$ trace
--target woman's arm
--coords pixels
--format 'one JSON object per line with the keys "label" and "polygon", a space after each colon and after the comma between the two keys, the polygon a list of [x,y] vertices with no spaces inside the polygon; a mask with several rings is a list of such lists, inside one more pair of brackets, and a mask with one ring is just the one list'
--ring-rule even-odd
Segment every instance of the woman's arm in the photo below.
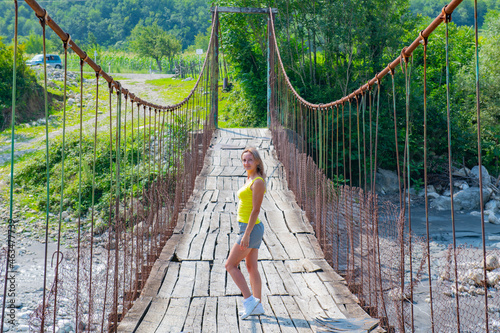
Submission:
{"label": "woman's arm", "polygon": [[263,199],[265,191],[265,185],[263,180],[258,179],[254,181],[251,187],[252,191],[252,211],[250,215],[247,227],[240,243],[241,247],[248,247],[249,243],[250,235],[254,227],[258,217]]}

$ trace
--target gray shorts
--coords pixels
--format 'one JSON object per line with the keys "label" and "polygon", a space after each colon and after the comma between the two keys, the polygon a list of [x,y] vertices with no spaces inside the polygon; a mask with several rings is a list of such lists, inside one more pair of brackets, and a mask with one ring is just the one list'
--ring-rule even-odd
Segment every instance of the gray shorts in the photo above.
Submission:
{"label": "gray shorts", "polygon": [[[264,227],[262,221],[258,224],[254,225],[254,227],[250,235],[249,246],[249,248],[253,248],[257,249],[259,248],[263,238],[264,232]],[[239,228],[240,228],[236,242],[238,244],[240,244],[242,238],[248,224],[246,223],[239,222]]]}

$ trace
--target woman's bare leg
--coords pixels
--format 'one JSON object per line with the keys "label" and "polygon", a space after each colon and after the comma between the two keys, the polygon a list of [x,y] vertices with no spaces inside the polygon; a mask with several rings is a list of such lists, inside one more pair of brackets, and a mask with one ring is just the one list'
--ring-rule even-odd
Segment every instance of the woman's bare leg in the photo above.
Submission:
{"label": "woman's bare leg", "polygon": [[261,294],[262,284],[260,274],[258,270],[258,249],[251,249],[250,253],[245,258],[247,270],[248,270],[253,296],[256,298],[261,299]]}
{"label": "woman's bare leg", "polygon": [[242,259],[248,256],[252,249],[250,248],[242,249],[239,244],[235,243],[232,248],[226,262],[225,267],[231,276],[233,280],[238,287],[242,293],[245,299],[251,296],[251,294],[246,281],[238,266]]}

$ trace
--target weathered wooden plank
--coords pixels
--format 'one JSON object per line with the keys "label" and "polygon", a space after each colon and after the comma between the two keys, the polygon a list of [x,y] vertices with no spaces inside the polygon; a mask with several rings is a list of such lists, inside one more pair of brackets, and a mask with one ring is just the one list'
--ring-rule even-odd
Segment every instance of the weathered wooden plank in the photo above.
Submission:
{"label": "weathered wooden plank", "polygon": [[236,297],[218,297],[218,303],[217,322],[218,332],[225,333],[233,331],[238,328],[238,323],[236,309]]}
{"label": "weathered wooden plank", "polygon": [[201,259],[205,261],[212,260],[214,259],[215,246],[217,239],[217,233],[209,233],[206,238],[202,253],[202,257]]}
{"label": "weathered wooden plank", "polygon": [[[315,254],[315,257],[318,258],[324,258],[324,254],[319,243],[317,239],[314,235],[310,234],[305,234],[305,236],[309,239],[309,243],[310,243]],[[314,260],[312,259],[316,259],[312,257],[309,257],[309,259]]]}
{"label": "weathered wooden plank", "polygon": [[210,265],[208,261],[196,261],[196,275],[193,293],[193,297],[200,297],[209,296],[209,285],[210,269]]}
{"label": "weathered wooden plank", "polygon": [[283,246],[276,236],[276,234],[268,231],[269,232],[265,232],[264,237],[263,239],[274,261],[275,260],[285,260],[290,259],[288,255],[284,249]]}
{"label": "weathered wooden plank", "polygon": [[267,281],[268,287],[270,291],[270,295],[286,295],[288,294],[278,273],[274,265],[274,261],[261,261]]}
{"label": "weathered wooden plank", "polygon": [[346,309],[345,310],[344,312],[348,318],[370,318],[370,316],[364,311],[362,309],[358,304],[354,304],[350,303],[352,304],[346,304],[344,305]]}
{"label": "weathered wooden plank", "polygon": [[210,296],[225,296],[226,278],[226,270],[224,266],[224,261],[214,261],[211,268],[210,277]]}
{"label": "weathered wooden plank", "polygon": [[264,298],[271,294],[270,290],[269,289],[269,284],[267,280],[267,276],[265,275],[265,271],[262,264],[263,260],[258,262],[259,270],[262,282],[262,298]]}
{"label": "weathered wooden plank", "polygon": [[237,174],[241,174],[241,170],[237,170],[242,168],[241,167],[225,166],[224,166],[220,174],[218,175],[221,177],[229,177],[233,176]]}
{"label": "weathered wooden plank", "polygon": [[[314,297],[315,295],[311,289],[308,286],[306,282],[302,276],[302,273],[291,273],[292,278],[294,281],[297,287],[300,292],[300,295],[306,297]],[[289,262],[287,262],[286,266],[288,266]]]}
{"label": "weathered wooden plank", "polygon": [[220,190],[218,189],[216,189],[213,193],[210,199],[210,201],[216,203],[214,202],[218,202],[219,194],[220,194]]}
{"label": "weathered wooden plank", "polygon": [[185,218],[185,222],[184,227],[182,232],[185,234],[190,233],[192,229],[194,223],[195,215],[197,214],[193,213],[190,212],[186,214]]}
{"label": "weathered wooden plank", "polygon": [[234,199],[234,191],[231,189],[223,189],[219,190],[219,201],[226,202],[232,202]]}
{"label": "weathered wooden plank", "polygon": [[133,306],[127,313],[123,319],[119,324],[117,330],[119,332],[127,333],[130,332],[134,332],[138,326],[140,322],[148,310],[152,301],[152,297],[140,297],[135,301]]}
{"label": "weathered wooden plank", "polygon": [[164,316],[168,307],[169,299],[154,299],[151,304],[143,320],[140,324],[136,331],[140,332],[149,333],[149,332],[154,333],[158,327]]}
{"label": "weathered wooden plank", "polygon": [[230,221],[232,233],[237,234],[239,234],[240,226],[239,228],[239,223],[237,219],[237,215],[235,214],[231,214],[230,217]]}
{"label": "weathered wooden plank", "polygon": [[316,297],[321,306],[325,311],[326,312],[328,317],[331,318],[346,318],[345,314],[344,314],[334,300],[330,295],[317,295]]}
{"label": "weathered wooden plank", "polygon": [[322,317],[326,316],[326,314],[321,306],[315,297],[293,296],[294,299],[299,308],[311,327],[315,332],[318,331],[318,326],[314,319],[318,317]]}
{"label": "weathered wooden plank", "polygon": [[223,190],[225,185],[224,184],[224,177],[217,177],[216,184],[217,189],[219,190]]}
{"label": "weathered wooden plank", "polygon": [[191,302],[189,306],[189,310],[185,322],[184,327],[182,331],[184,332],[197,333],[201,333],[202,331],[203,316],[205,308],[205,304],[208,297],[194,297]]}
{"label": "weathered wooden plank", "polygon": [[202,327],[202,331],[205,332],[217,332],[217,297],[209,297],[206,301],[203,316]]}
{"label": "weathered wooden plank", "polygon": [[167,311],[156,331],[157,333],[164,332],[181,332],[189,309],[190,297],[183,297],[181,298],[171,298]]}
{"label": "weathered wooden plank", "polygon": [[258,256],[259,260],[272,260],[272,256],[265,242],[262,242],[260,247]]}
{"label": "weathered wooden plank", "polygon": [[181,264],[178,277],[177,282],[172,293],[172,297],[191,297],[192,295],[194,284],[194,279],[196,272],[196,263],[191,261],[183,261]]}
{"label": "weathered wooden plank", "polygon": [[229,251],[229,235],[224,233],[219,232],[217,239],[217,242],[215,248],[215,255],[214,259],[217,260],[224,260],[227,258]]}
{"label": "weathered wooden plank", "polygon": [[271,229],[276,233],[286,233],[290,232],[290,231],[287,226],[282,212],[278,210],[275,211],[273,210],[269,211],[266,211],[266,218],[268,222]]}
{"label": "weathered wooden plank", "polygon": [[210,228],[212,216],[212,212],[210,211],[205,211],[203,214],[203,219],[200,226],[199,233],[207,233]]}
{"label": "weathered wooden plank", "polygon": [[211,199],[214,193],[214,190],[206,190],[201,193],[201,195],[195,195],[196,192],[194,190],[192,197],[192,201],[202,202],[211,201]]}
{"label": "weathered wooden plank", "polygon": [[313,332],[308,322],[305,318],[299,307],[295,301],[294,297],[288,296],[280,296],[286,309],[297,331],[301,333],[309,333]]}
{"label": "weathered wooden plank", "polygon": [[206,211],[211,211],[215,213],[219,213],[227,211],[226,207],[226,203],[221,201],[220,201],[216,203],[215,202],[215,206],[213,202],[212,204],[213,206],[207,207]]}
{"label": "weathered wooden plank", "polygon": [[289,315],[289,314],[280,296],[268,296],[268,300],[273,312],[278,322],[281,332],[286,333],[296,333],[297,331],[293,322]]}
{"label": "weathered wooden plank", "polygon": [[155,263],[147,280],[141,294],[143,296],[149,296],[153,297],[157,295],[161,287],[172,256],[181,237],[181,234],[174,234],[167,242],[164,247],[159,257]]}
{"label": "weathered wooden plank", "polygon": [[210,222],[209,233],[211,233],[218,232],[220,227],[220,213],[218,212],[213,212],[211,216]]}
{"label": "weathered wooden plank", "polygon": [[293,210],[287,210],[283,212],[285,217],[285,221],[286,221],[288,227],[292,233],[300,233],[311,232],[313,228],[309,225],[307,227],[302,218],[302,213],[301,211]]}
{"label": "weathered wooden plank", "polygon": [[[201,225],[204,217],[204,213],[196,213],[194,216],[194,218],[192,226],[190,230],[186,232],[198,234],[200,231]],[[207,203],[210,201],[206,200],[205,203]]]}
{"label": "weathered wooden plank", "polygon": [[220,222],[220,229],[219,233],[222,234],[230,234],[231,232],[231,221],[230,214],[226,213],[228,212],[224,212],[219,214]]}
{"label": "weathered wooden plank", "polygon": [[276,234],[277,238],[281,243],[289,259],[295,260],[299,260],[300,259],[305,258],[304,254],[295,235],[294,235],[290,233],[278,233],[280,234]]}
{"label": "weathered wooden plank", "polygon": [[[231,189],[235,191],[239,190],[240,188],[244,186],[246,179],[246,177],[235,177],[231,177]],[[239,175],[242,175],[243,176],[243,172]]]}
{"label": "weathered wooden plank", "polygon": [[193,239],[196,235],[195,233],[191,233],[187,234],[183,234],[179,242],[179,244],[176,250],[177,257],[181,260],[183,260],[188,259],[189,255],[190,246]]}
{"label": "weathered wooden plank", "polygon": [[[263,201],[261,205],[261,210],[265,212],[272,211],[277,211],[278,209],[274,202],[269,199],[268,196],[269,195],[264,195],[264,197]],[[270,185],[268,184],[267,184],[265,185]]]}
{"label": "weathered wooden plank", "polygon": [[279,277],[283,283],[288,294],[293,296],[300,295],[300,291],[295,282],[291,274],[288,270],[285,265],[282,261],[275,261],[274,263],[276,270],[279,275]]}
{"label": "weathered wooden plank", "polygon": [[200,233],[196,234],[191,243],[190,250],[189,249],[188,259],[191,260],[200,260],[201,258],[204,245],[207,235],[206,233]]}
{"label": "weathered wooden plank", "polygon": [[185,211],[181,211],[178,216],[177,223],[173,231],[173,233],[180,233],[184,229],[185,223],[186,218],[188,213]]}
{"label": "weathered wooden plank", "polygon": [[266,315],[264,316],[260,316],[261,323],[262,327],[262,331],[266,333],[276,333],[281,332],[278,321],[277,321],[276,317],[273,312],[268,300],[267,296],[263,297],[261,301],[263,305]]}
{"label": "weathered wooden plank", "polygon": [[330,295],[335,301],[339,305],[354,304],[358,304],[357,298],[351,293],[346,285],[342,283],[325,282],[325,286],[328,290]]}
{"label": "weathered wooden plank", "polygon": [[161,287],[158,293],[157,297],[160,298],[169,298],[172,294],[174,288],[177,281],[178,276],[180,267],[180,263],[178,262],[170,262],[164,279]]}
{"label": "weathered wooden plank", "polygon": [[206,180],[205,189],[209,190],[213,190],[217,189],[216,182],[216,177],[212,176],[206,178]]}
{"label": "weathered wooden plank", "polygon": [[312,246],[309,238],[309,234],[296,234],[299,244],[304,254],[305,258],[314,259],[322,259],[324,258],[322,254],[320,255],[317,254]]}
{"label": "weathered wooden plank", "polygon": [[[211,173],[209,174],[212,176],[220,176],[224,169],[224,166],[215,166]],[[208,188],[208,186],[207,185],[207,189],[210,189],[212,188]]]}
{"label": "weathered wooden plank", "polygon": [[303,277],[309,288],[310,289],[315,293],[313,294],[320,296],[329,295],[329,293],[326,287],[316,273],[301,273]]}

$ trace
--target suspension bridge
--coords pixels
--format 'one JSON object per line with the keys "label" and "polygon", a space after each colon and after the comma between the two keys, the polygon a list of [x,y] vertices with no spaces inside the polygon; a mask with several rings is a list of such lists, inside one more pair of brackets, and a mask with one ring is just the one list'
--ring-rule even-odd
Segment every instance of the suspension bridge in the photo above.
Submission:
{"label": "suspension bridge", "polygon": [[[77,143],[72,149],[78,149],[79,208],[84,192],[90,199],[86,216],[78,209],[76,248],[64,250],[60,247],[64,190],[54,193],[54,188],[65,189],[65,157],[71,153],[65,145],[65,121],[63,116],[59,185],[53,183],[48,125],[46,129],[46,184],[45,245],[49,241],[49,224],[57,225],[57,251],[50,254],[46,246],[43,287],[39,305],[31,314],[29,324],[32,331],[60,331],[61,303],[71,310],[71,330],[78,332],[102,331],[118,332],[244,332],[379,331],[486,332],[498,330],[500,300],[488,280],[492,275],[487,258],[499,253],[485,246],[484,211],[481,207],[482,247],[470,248],[455,244],[455,215],[451,212],[453,243],[439,261],[431,252],[427,182],[424,178],[427,238],[416,237],[412,232],[410,187],[408,142],[410,133],[406,127],[404,159],[398,156],[399,206],[381,201],[376,193],[380,90],[390,73],[392,88],[400,67],[406,83],[406,125],[409,118],[409,60],[417,47],[424,47],[423,64],[427,64],[427,40],[442,23],[447,29],[453,12],[462,0],[452,0],[437,18],[383,70],[361,87],[338,100],[321,104],[308,103],[292,86],[282,61],[274,24],[275,9],[213,8],[210,42],[200,74],[192,91],[178,104],[166,106],[147,102],[123,87],[89,57],[35,0],[25,0],[39,19],[43,29],[44,51],[47,27],[60,36],[66,55],[71,48],[81,59],[81,85],[85,65],[95,71],[96,96],[102,87],[109,93],[109,115],[100,115],[101,101],[96,97],[93,124],[83,120],[82,102]],[[218,129],[219,59],[219,13],[239,12],[268,15],[268,79],[267,83],[268,129]],[[244,182],[239,156],[246,146],[254,146],[262,150],[269,179],[260,217],[267,228],[258,262],[263,280],[263,303],[267,315],[239,320],[239,292],[226,273],[223,264],[236,235],[236,191]],[[8,277],[17,274],[8,258],[15,249],[15,149],[14,145],[16,101],[13,97],[10,199],[7,246],[4,257],[2,332],[8,325],[11,312]],[[464,275],[470,274],[472,262],[478,282],[474,294],[463,294]],[[102,184],[96,182],[96,171],[105,170],[109,197],[101,198]],[[425,313],[426,328],[419,327],[417,309]],[[416,290],[429,296],[423,304],[417,303]],[[480,141],[479,83],[477,79],[478,132]],[[483,208],[482,175],[479,167],[480,200]],[[90,148],[92,158],[82,158],[84,147]],[[17,52],[17,0],[16,5],[16,31],[13,49]],[[98,216],[104,216],[105,222],[97,231]],[[48,98],[45,94],[46,125],[48,122]],[[108,130],[106,140],[97,131],[101,128]],[[13,72],[13,96],[16,96],[16,76]],[[453,194],[450,147],[450,189]],[[424,101],[428,93],[424,71]],[[353,167],[352,152],[360,156]],[[55,277],[49,280],[47,272],[52,269]],[[446,93],[448,115],[450,89]],[[481,167],[481,148],[479,143],[478,158]],[[87,182],[81,177],[84,168]],[[476,24],[476,56],[478,37]]]}

